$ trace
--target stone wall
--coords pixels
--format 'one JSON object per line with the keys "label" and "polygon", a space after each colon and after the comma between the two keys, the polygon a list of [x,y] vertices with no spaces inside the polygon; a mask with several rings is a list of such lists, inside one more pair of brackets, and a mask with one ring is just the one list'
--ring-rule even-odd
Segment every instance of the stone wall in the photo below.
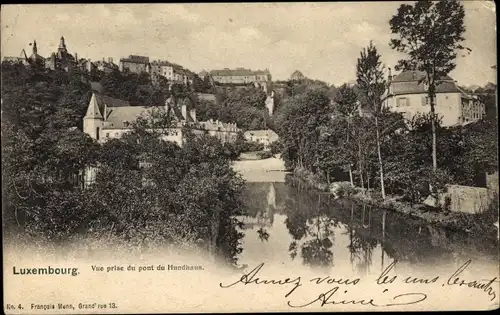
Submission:
{"label": "stone wall", "polygon": [[451,198],[450,199],[450,210],[454,212],[476,213],[480,213],[486,210],[491,203],[491,199],[487,188],[479,187],[466,186],[456,185],[447,185],[447,189],[446,193],[440,195],[440,204],[443,206],[447,197]]}

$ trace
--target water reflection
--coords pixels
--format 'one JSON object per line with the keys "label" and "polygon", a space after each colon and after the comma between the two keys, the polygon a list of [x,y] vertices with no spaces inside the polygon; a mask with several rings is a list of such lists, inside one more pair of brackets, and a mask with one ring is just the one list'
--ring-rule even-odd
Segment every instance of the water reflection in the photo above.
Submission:
{"label": "water reflection", "polygon": [[437,228],[420,221],[391,212],[344,200],[334,200],[330,195],[306,189],[295,182],[286,183],[249,183],[245,192],[247,216],[241,218],[245,235],[241,262],[250,261],[276,263],[298,263],[306,266],[328,268],[335,266],[348,267],[360,274],[379,272],[395,260],[413,265],[436,265],[442,263],[477,256],[497,262],[498,244],[495,236],[486,236],[480,240],[471,239],[466,235]]}
{"label": "water reflection", "polygon": [[[269,234],[267,230],[268,227],[272,227],[274,220],[274,214],[276,211],[276,197],[275,184],[271,182],[272,183],[250,183],[246,191],[246,195],[245,197],[248,215],[242,218],[243,226],[244,229],[252,229],[256,228],[258,237],[263,242],[269,240]],[[267,194],[266,198],[262,197]]]}

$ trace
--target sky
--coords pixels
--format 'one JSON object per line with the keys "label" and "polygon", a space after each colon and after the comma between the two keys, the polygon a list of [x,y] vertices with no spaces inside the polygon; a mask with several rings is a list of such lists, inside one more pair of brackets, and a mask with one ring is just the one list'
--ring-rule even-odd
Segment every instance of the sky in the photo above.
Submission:
{"label": "sky", "polygon": [[[32,52],[29,43],[36,39],[39,54],[47,57],[58,48],[60,36],[64,36],[69,53],[93,60],[112,57],[115,62],[131,54],[149,56],[150,60],[159,59],[171,61],[194,71],[241,67],[254,69],[269,69],[274,80],[287,80],[295,70],[301,71],[305,76],[338,85],[355,79],[355,65],[360,52],[371,40],[378,49],[386,66],[392,68],[403,55],[392,50],[388,45],[391,38],[389,21],[403,2],[307,2],[281,3],[123,4],[1,5],[1,56],[19,56],[23,47],[28,54]],[[492,1],[464,1],[466,34],[464,45],[472,49],[471,54],[459,54],[456,68],[450,75],[462,85],[483,85],[489,82],[496,82],[496,71],[490,68],[496,64],[496,25],[495,6]]]}

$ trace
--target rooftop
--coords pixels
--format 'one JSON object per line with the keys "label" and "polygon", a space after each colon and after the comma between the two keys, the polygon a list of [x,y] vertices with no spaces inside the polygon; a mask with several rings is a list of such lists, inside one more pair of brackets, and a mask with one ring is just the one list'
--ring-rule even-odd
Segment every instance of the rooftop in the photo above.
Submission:
{"label": "rooftop", "polygon": [[279,138],[279,136],[273,130],[269,129],[265,130],[253,130],[247,131],[243,134],[247,135],[259,137],[269,137],[271,140]]}
{"label": "rooftop", "polygon": [[291,75],[290,78],[293,79],[297,79],[304,78],[304,76],[299,70],[295,70]]}
{"label": "rooftop", "polygon": [[[426,76],[425,72],[414,70],[416,71],[404,71],[397,75],[396,75],[392,78],[392,82],[409,82],[418,81],[422,79]],[[446,81],[453,81],[452,77],[446,76],[441,80]]]}
{"label": "rooftop", "polygon": [[209,73],[213,76],[243,76],[260,75],[269,74],[269,70],[259,70],[253,71],[250,69],[241,68],[233,69],[226,69],[228,68],[221,70],[213,70]]}
{"label": "rooftop", "polygon": [[128,58],[121,58],[120,61],[130,62],[141,63],[149,63],[149,57],[145,56],[131,55],[130,54]]}
{"label": "rooftop", "polygon": [[[427,89],[424,83],[418,83],[425,77],[425,73],[420,71],[405,71],[396,76],[394,76],[391,82],[391,93],[394,95],[401,95],[410,94],[427,93]],[[456,84],[451,77],[445,76],[441,82],[436,85],[436,93],[457,93],[461,92],[458,88]]]}

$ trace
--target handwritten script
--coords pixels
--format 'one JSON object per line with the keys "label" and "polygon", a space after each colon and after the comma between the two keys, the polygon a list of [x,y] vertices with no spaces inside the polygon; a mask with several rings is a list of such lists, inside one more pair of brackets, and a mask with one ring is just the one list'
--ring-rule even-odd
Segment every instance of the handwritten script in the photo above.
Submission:
{"label": "handwritten script", "polygon": [[[361,297],[356,294],[351,293],[352,289],[361,288],[366,279],[356,278],[334,278],[330,276],[304,279],[300,276],[289,277],[281,279],[265,278],[260,275],[264,267],[264,263],[260,264],[234,282],[227,284],[219,283],[221,288],[228,289],[236,286],[259,285],[274,285],[284,288],[284,297],[288,306],[292,308],[303,308],[311,306],[358,305],[370,307],[388,307],[418,304],[429,298],[429,293],[421,292],[426,286],[439,285],[443,287],[458,287],[470,290],[478,290],[484,293],[490,301],[495,301],[497,294],[494,283],[500,281],[495,277],[489,280],[465,279],[462,274],[471,263],[470,259],[450,275],[421,278],[419,277],[390,275],[397,262],[395,261],[384,269],[374,282],[379,287],[382,295]],[[413,287],[417,289],[406,292],[401,292],[401,284],[405,284],[405,287]],[[327,290],[311,290],[310,285],[314,285],[318,288],[328,286]],[[397,293],[389,293],[389,287]]]}

